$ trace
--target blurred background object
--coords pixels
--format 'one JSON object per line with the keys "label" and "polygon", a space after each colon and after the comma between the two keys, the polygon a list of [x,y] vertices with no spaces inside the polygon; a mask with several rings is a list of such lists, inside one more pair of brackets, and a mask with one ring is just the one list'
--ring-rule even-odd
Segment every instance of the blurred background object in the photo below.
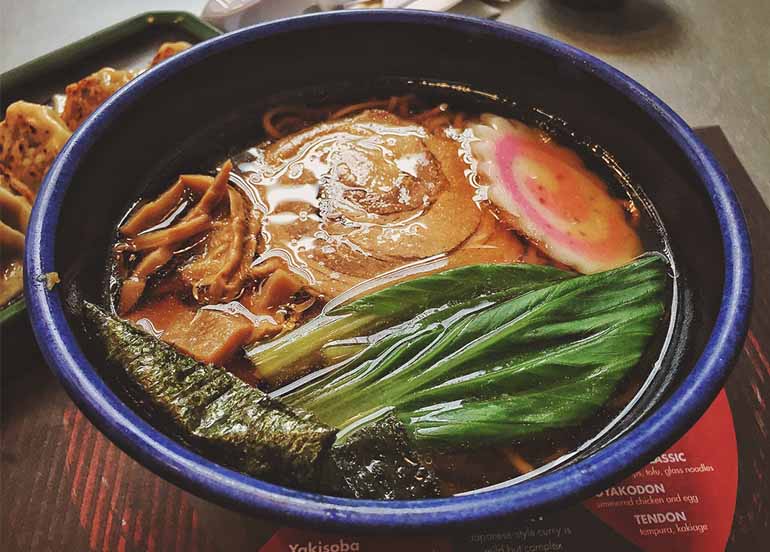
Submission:
{"label": "blurred background object", "polygon": [[[451,10],[490,18],[499,12],[498,20],[554,37],[594,54],[631,76],[659,96],[693,126],[720,125],[768,204],[770,200],[770,66],[767,54],[770,50],[770,3],[766,0],[742,0],[738,3],[719,0],[617,0],[608,6],[609,0],[512,0],[508,2],[466,0]],[[181,9],[199,15],[207,4],[206,0],[134,0],[127,2],[112,0],[29,0],[21,1],[0,0],[0,73],[108,26],[146,11]],[[366,1],[367,6],[386,3],[391,6],[404,0]],[[292,4],[297,0],[278,0],[278,4]]]}
{"label": "blurred background object", "polygon": [[563,4],[575,9],[598,10],[618,9],[626,3],[626,0],[558,0]]}
{"label": "blurred background object", "polygon": [[452,11],[478,17],[496,17],[501,13],[499,9],[480,0],[209,0],[203,9],[201,16],[204,20],[226,31],[230,31],[258,23],[301,14],[344,9],[386,8],[391,9],[412,9],[438,11]]}

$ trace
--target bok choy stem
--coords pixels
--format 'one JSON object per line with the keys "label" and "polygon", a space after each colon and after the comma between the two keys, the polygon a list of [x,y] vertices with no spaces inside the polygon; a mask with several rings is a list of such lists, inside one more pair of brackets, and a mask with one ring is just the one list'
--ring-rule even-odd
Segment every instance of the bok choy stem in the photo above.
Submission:
{"label": "bok choy stem", "polygon": [[[494,301],[502,297],[511,297],[530,289],[541,287],[549,283],[571,277],[571,273],[545,266],[516,264],[512,265],[472,265],[402,282],[363,297],[320,316],[298,329],[266,343],[260,344],[247,351],[246,356],[254,366],[260,378],[274,384],[294,380],[311,369],[328,363],[331,358],[326,358],[322,349],[330,343],[353,337],[363,341],[377,332],[406,321],[416,322],[415,319],[438,310],[456,311],[468,305]],[[335,362],[345,360],[345,354],[352,356],[362,349],[352,347],[343,353],[341,349],[330,350],[329,355]],[[376,356],[375,351],[370,347],[367,354]]]}
{"label": "bok choy stem", "polygon": [[[367,297],[365,308],[342,308],[350,316],[387,316],[366,323],[380,332],[329,373],[283,397],[287,403],[313,412],[324,422],[343,430],[374,412],[395,412],[415,440],[440,446],[482,446],[519,439],[544,431],[578,424],[601,408],[633,367],[639,362],[663,315],[667,264],[660,255],[647,255],[621,268],[585,276],[559,271],[561,278],[548,270],[549,279],[542,280],[542,267],[515,264],[516,271],[495,271],[498,278],[515,275],[514,282],[497,281],[496,290],[480,298],[470,292],[462,297],[463,279],[455,280],[450,304],[440,305],[438,288],[432,298],[421,298],[421,306],[429,305],[433,310],[405,321],[394,309],[395,285],[380,303],[375,294]],[[461,269],[408,282],[415,289],[429,289],[422,281],[439,276],[447,284]],[[495,264],[467,267],[478,275]]]}

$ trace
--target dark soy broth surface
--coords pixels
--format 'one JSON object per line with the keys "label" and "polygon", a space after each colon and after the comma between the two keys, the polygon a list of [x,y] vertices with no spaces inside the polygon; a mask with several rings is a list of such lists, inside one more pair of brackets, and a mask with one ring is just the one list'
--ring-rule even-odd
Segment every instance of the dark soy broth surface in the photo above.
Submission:
{"label": "dark soy broth surface", "polygon": [[[595,273],[627,264],[644,252],[665,256],[668,274],[675,277],[676,269],[663,227],[641,187],[604,148],[571,132],[567,123],[537,108],[523,107],[508,99],[444,83],[388,80],[351,98],[343,87],[306,90],[267,102],[243,126],[251,129],[244,149],[227,151],[232,164],[218,163],[209,174],[184,176],[138,201],[121,221],[110,266],[110,290],[113,312],[198,360],[216,364],[293,407],[306,408],[346,434],[387,412],[400,414],[398,407],[370,408],[353,416],[313,409],[324,401],[303,401],[305,386],[317,386],[354,365],[359,356],[403,332],[408,320],[386,327],[374,324],[356,334],[328,334],[322,348],[300,357],[287,369],[270,369],[272,344],[329,321],[337,325],[334,309],[406,281],[473,265],[539,265],[569,272]],[[512,482],[566,464],[629,410],[658,371],[676,314],[676,278],[667,278],[663,295],[664,312],[634,366],[625,370],[606,401],[577,423],[479,445],[475,442],[452,441],[450,446],[411,432],[419,459],[437,474],[442,495],[464,493]],[[582,196],[563,192],[571,179],[595,190]],[[533,392],[555,385],[550,371],[541,386],[537,377],[526,383]],[[589,246],[593,231],[609,235],[594,255]],[[488,308],[486,302],[453,314],[458,317]],[[413,320],[427,319],[445,306],[419,312]],[[494,385],[473,397],[486,401],[495,391]],[[520,189],[507,188],[495,179],[522,184]],[[562,221],[551,216],[564,216],[567,230],[554,230]],[[462,375],[448,382],[475,375],[463,367]],[[493,363],[482,370],[499,371]],[[501,400],[519,391],[513,387]]]}

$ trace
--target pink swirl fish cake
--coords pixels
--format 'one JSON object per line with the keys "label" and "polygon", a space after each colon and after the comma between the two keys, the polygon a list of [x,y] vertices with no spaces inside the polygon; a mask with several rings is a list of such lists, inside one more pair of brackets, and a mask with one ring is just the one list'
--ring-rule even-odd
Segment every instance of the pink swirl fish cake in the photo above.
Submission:
{"label": "pink swirl fish cake", "polygon": [[643,252],[639,237],[628,221],[625,210],[618,201],[609,194],[606,185],[594,174],[585,167],[577,155],[550,142],[543,141],[535,131],[519,122],[484,113],[480,123],[470,126],[477,140],[472,143],[472,151],[478,162],[478,172],[489,186],[488,198],[519,231],[536,242],[551,257],[584,273],[594,273],[624,265]]}

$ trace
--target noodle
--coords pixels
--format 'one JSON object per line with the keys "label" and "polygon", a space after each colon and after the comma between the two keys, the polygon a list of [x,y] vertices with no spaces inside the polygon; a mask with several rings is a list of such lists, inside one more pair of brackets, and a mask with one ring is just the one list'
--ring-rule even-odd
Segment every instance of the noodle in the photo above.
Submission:
{"label": "noodle", "polygon": [[301,116],[290,115],[285,118],[279,121],[276,126],[278,131],[282,134],[286,134],[289,129],[295,129],[300,127],[304,125],[305,121]]}
{"label": "noodle", "polygon": [[425,121],[434,117],[442,114],[448,110],[448,106],[446,103],[442,103],[427,111],[425,111],[412,117],[413,120],[419,122]]}
{"label": "noodle", "polygon": [[502,448],[503,453],[514,468],[522,475],[532,471],[536,468],[519,453],[509,448]]}
{"label": "noodle", "polygon": [[456,113],[453,118],[446,103],[442,103],[429,109],[422,110],[415,96],[411,95],[393,96],[386,99],[375,99],[343,106],[333,105],[325,107],[315,108],[293,105],[281,105],[264,112],[262,119],[262,125],[269,138],[276,140],[300,129],[310,123],[328,120],[335,120],[368,109],[382,109],[392,113],[402,118],[422,124],[431,131],[451,125],[460,126],[465,120],[464,113]]}
{"label": "noodle", "polygon": [[280,106],[264,112],[262,119],[262,125],[269,138],[277,139],[283,136],[280,131],[273,123],[273,119],[276,114],[287,111],[290,108],[286,106]]}
{"label": "noodle", "polygon": [[367,109],[382,108],[388,108],[391,104],[391,100],[373,100],[371,101],[358,103],[350,105],[333,112],[329,118],[332,120],[340,118],[355,112]]}
{"label": "noodle", "polygon": [[[279,139],[287,134],[283,128],[287,120],[295,121],[301,125],[308,121],[308,119],[312,119],[313,110],[301,106],[287,105],[281,105],[267,111],[263,114],[262,121],[263,127],[268,136],[274,139]],[[275,121],[275,118],[282,115],[286,116],[286,118]]]}
{"label": "noodle", "polygon": [[435,131],[436,129],[444,127],[449,125],[450,123],[449,117],[446,115],[441,115],[429,118],[423,121],[423,126],[431,131]]}

